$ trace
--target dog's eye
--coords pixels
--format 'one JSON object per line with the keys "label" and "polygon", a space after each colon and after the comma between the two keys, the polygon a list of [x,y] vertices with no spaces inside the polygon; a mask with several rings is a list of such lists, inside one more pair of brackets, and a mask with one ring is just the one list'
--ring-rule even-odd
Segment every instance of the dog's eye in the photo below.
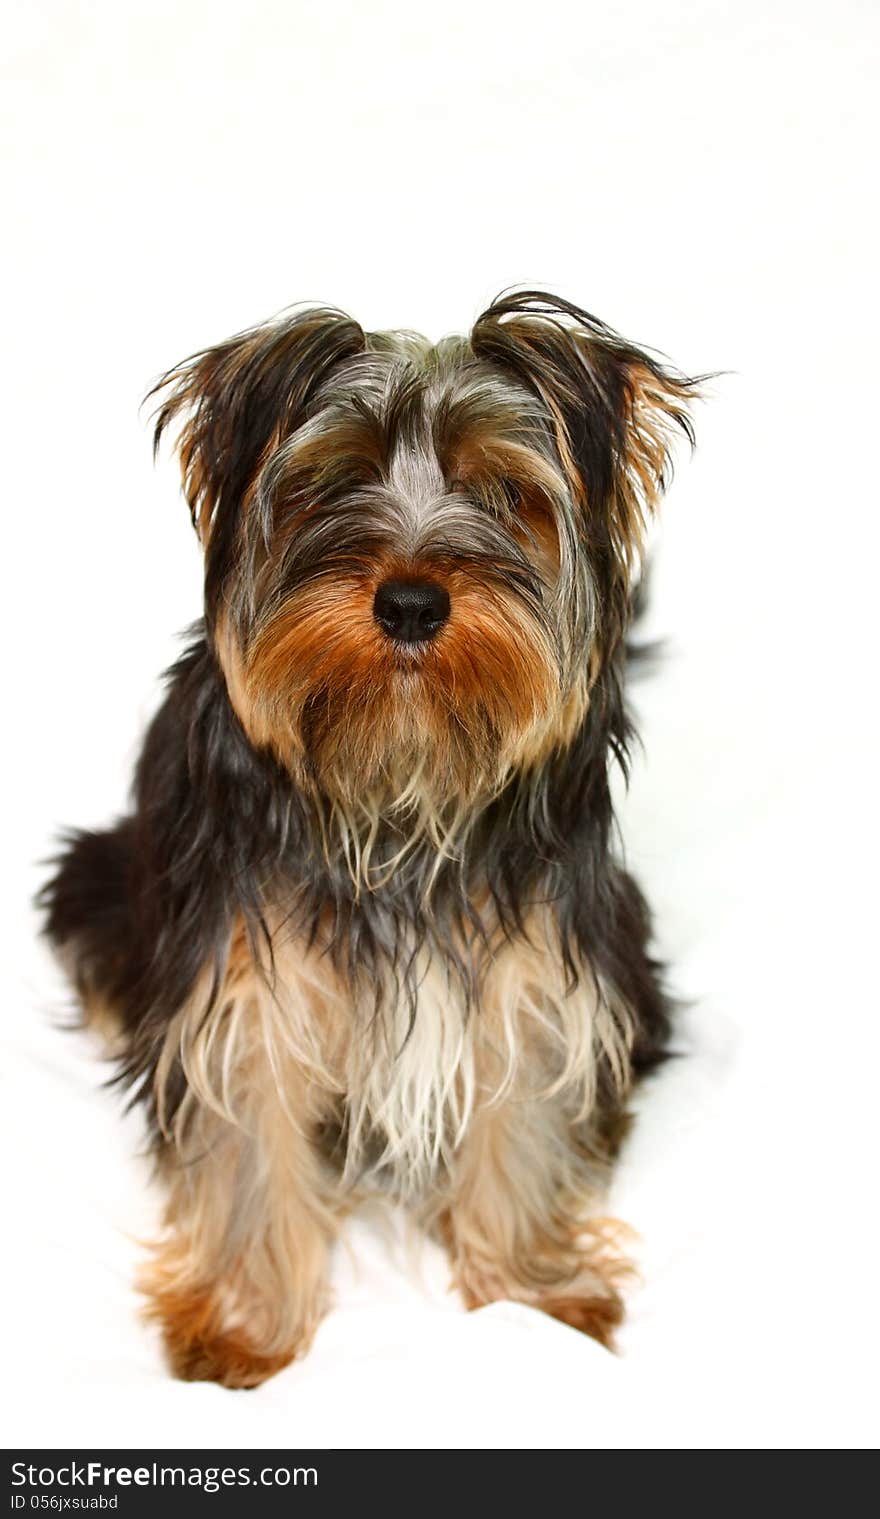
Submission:
{"label": "dog's eye", "polygon": [[523,496],[520,487],[512,481],[505,478],[488,479],[481,482],[466,481],[455,477],[450,483],[449,489],[452,493],[466,497],[476,504],[496,513],[511,514],[519,512],[523,504]]}

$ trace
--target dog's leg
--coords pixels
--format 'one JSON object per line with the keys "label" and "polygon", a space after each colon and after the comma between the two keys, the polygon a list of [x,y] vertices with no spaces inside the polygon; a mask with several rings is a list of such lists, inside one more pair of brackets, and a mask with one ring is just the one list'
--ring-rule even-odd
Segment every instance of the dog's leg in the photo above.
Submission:
{"label": "dog's leg", "polygon": [[[197,1158],[165,1163],[171,1192],[166,1214],[167,1233],[140,1282],[148,1298],[148,1315],[161,1324],[172,1370],[185,1380],[213,1380],[229,1387],[254,1387],[306,1351],[327,1305],[326,1268],[328,1245],[334,1233],[334,1219],[312,1147],[288,1125],[250,1136],[219,1123],[212,1125],[211,1150]],[[283,1143],[281,1152],[272,1149],[274,1140]]]}
{"label": "dog's leg", "polygon": [[439,1225],[451,1254],[455,1280],[471,1308],[506,1297],[533,1305],[610,1346],[623,1315],[622,1289],[632,1271],[621,1249],[625,1226],[591,1214],[602,1195],[603,1164],[590,1153],[585,1126],[571,1121],[559,1100],[519,1101],[511,1099],[477,1112],[452,1174],[450,1203]]}
{"label": "dog's leg", "polygon": [[240,937],[233,948],[223,1000],[207,1021],[185,1009],[167,1035],[167,1050],[156,1071],[157,1087],[184,1074],[188,1084],[160,1156],[162,1176],[170,1192],[166,1213],[167,1232],[142,1280],[151,1316],[161,1324],[172,1368],[185,1380],[215,1380],[229,1387],[253,1387],[306,1351],[327,1305],[326,1271],[328,1247],[336,1231],[338,1215],[333,1178],[316,1145],[324,1094],[284,1042],[292,1009],[282,993],[259,979]]}

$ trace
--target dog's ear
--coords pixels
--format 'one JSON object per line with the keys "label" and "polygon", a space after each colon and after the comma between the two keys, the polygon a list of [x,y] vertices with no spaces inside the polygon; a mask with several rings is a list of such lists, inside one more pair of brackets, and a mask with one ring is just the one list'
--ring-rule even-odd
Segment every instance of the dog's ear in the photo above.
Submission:
{"label": "dog's ear", "polygon": [[552,419],[558,452],[573,495],[582,507],[581,519],[599,593],[609,643],[615,642],[627,619],[634,572],[642,553],[646,525],[671,474],[670,446],[676,431],[695,442],[687,405],[697,396],[700,380],[682,376],[624,340],[602,322],[569,303],[536,291],[499,297],[479,318],[470,337],[476,355],[505,367],[542,398]]}
{"label": "dog's ear", "polygon": [[364,350],[365,336],[359,325],[339,311],[328,309],[303,309],[281,317],[195,355],[168,372],[148,394],[162,398],[155,422],[154,443],[157,449],[170,424],[182,422],[176,445],[180,460],[184,491],[199,538],[205,546],[217,535],[225,538],[233,527],[243,501],[269,446],[305,419],[316,388],[337,363]]}

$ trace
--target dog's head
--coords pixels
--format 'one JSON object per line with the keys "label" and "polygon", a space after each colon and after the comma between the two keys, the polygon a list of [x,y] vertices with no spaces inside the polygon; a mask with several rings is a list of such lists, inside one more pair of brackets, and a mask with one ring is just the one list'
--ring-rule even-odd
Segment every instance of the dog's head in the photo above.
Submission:
{"label": "dog's head", "polygon": [[494,794],[513,772],[533,767],[570,742],[582,722],[593,687],[620,648],[647,519],[665,483],[671,433],[691,434],[686,408],[696,383],[671,371],[578,308],[539,293],[500,298],[480,316],[469,336],[432,343],[407,332],[367,333],[338,310],[299,310],[200,354],[165,376],[156,439],[177,419],[184,486],[206,557],[206,615],[234,708],[251,741],[270,750],[300,783],[349,808],[425,806],[434,814]]}

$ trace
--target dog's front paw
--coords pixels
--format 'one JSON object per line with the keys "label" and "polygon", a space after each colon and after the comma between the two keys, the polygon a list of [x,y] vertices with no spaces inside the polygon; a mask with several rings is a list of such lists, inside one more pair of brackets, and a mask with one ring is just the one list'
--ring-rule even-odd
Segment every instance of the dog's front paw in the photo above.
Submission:
{"label": "dog's front paw", "polygon": [[290,1364],[294,1357],[293,1351],[273,1355],[261,1352],[249,1343],[243,1334],[226,1333],[208,1337],[183,1331],[178,1324],[165,1324],[163,1331],[166,1352],[172,1371],[178,1378],[188,1381],[213,1381],[225,1387],[235,1389],[253,1389]]}
{"label": "dog's front paw", "polygon": [[258,1343],[251,1327],[227,1323],[219,1304],[220,1298],[209,1291],[142,1283],[148,1294],[147,1318],[160,1326],[167,1358],[174,1375],[185,1381],[213,1381],[225,1387],[237,1389],[255,1388],[281,1370],[307,1350],[312,1338],[312,1330],[305,1330],[288,1344],[279,1344],[277,1336],[267,1337],[265,1344]]}

